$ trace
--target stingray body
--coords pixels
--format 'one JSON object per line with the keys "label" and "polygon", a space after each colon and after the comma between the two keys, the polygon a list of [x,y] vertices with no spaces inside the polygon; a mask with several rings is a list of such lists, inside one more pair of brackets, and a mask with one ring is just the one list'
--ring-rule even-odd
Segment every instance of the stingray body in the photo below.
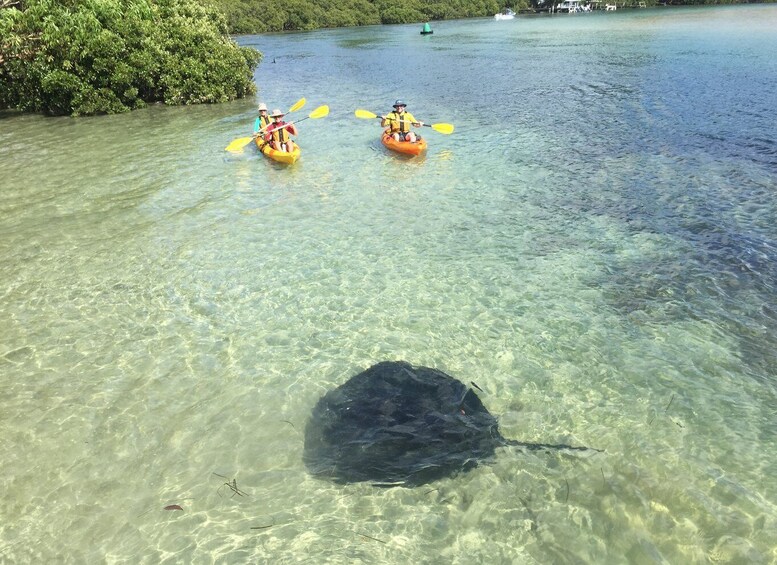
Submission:
{"label": "stingray body", "polygon": [[507,440],[501,436],[496,418],[490,414],[473,390],[454,378],[438,370],[413,366],[405,362],[381,362],[356,375],[339,387],[330,391],[317,402],[305,431],[304,462],[312,475],[342,483],[365,481],[386,485],[413,486],[423,484],[473,468],[481,461],[492,459],[496,448],[505,445],[518,445],[534,449],[545,448],[582,449],[564,445],[529,444]]}

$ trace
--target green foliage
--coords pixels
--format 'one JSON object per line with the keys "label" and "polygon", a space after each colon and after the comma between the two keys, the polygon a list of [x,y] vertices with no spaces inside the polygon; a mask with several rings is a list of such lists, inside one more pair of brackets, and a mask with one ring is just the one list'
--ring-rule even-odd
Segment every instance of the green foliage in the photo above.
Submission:
{"label": "green foliage", "polygon": [[375,3],[368,0],[339,0],[337,9],[333,9],[332,4],[330,0],[315,0],[322,8],[326,8],[325,12],[325,16],[322,27],[342,27],[368,25],[372,25],[381,23],[381,17],[380,12]]}
{"label": "green foliage", "polygon": [[422,4],[421,0],[376,0],[375,3],[381,15],[381,22],[385,24],[396,24],[410,22],[418,22],[425,19],[425,14],[422,9]]}
{"label": "green foliage", "polygon": [[380,13],[374,3],[369,0],[337,0],[335,7],[330,0],[208,0],[211,6],[218,8],[225,14],[229,29],[234,34],[262,33],[274,31],[309,30],[325,27],[341,27],[376,24],[381,24]]}
{"label": "green foliage", "polygon": [[238,47],[227,35],[227,24],[222,14],[213,8],[200,5],[194,0],[25,0],[21,5],[0,10],[0,107],[59,114],[80,115],[121,112],[144,106],[148,102],[162,101],[168,104],[186,104],[220,102],[245,96],[254,93],[253,70],[261,59],[261,54],[251,49]]}

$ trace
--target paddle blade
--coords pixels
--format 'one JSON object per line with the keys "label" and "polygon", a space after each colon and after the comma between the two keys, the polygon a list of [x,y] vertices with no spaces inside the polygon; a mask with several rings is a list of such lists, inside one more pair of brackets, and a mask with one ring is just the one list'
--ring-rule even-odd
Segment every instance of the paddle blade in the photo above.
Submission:
{"label": "paddle blade", "polygon": [[454,129],[454,125],[446,123],[437,123],[430,126],[436,131],[447,135],[453,133]]}
{"label": "paddle blade", "polygon": [[326,105],[322,105],[314,110],[308,117],[312,119],[316,119],[324,117],[329,114],[329,107]]}
{"label": "paddle blade", "polygon": [[362,109],[359,109],[355,110],[355,116],[359,118],[366,119],[373,119],[378,117],[377,115],[371,112]]}
{"label": "paddle blade", "polygon": [[227,151],[234,152],[242,150],[245,146],[249,144],[254,139],[251,137],[242,137],[244,138],[239,138],[232,141],[225,149]]}
{"label": "paddle blade", "polygon": [[306,101],[304,97],[299,100],[293,105],[291,107],[289,110],[289,113],[296,111],[300,109],[305,105]]}

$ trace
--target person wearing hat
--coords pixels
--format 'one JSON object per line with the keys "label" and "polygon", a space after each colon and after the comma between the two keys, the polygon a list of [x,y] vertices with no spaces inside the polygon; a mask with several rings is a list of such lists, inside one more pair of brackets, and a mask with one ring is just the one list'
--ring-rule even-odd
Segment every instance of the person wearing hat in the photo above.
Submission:
{"label": "person wearing hat", "polygon": [[255,121],[254,128],[254,132],[255,136],[259,132],[265,130],[272,122],[268,113],[268,109],[266,104],[262,102],[258,107],[259,117]]}
{"label": "person wearing hat", "polygon": [[298,134],[297,130],[294,124],[283,121],[284,113],[278,109],[274,109],[270,116],[273,121],[266,130],[265,140],[270,143],[273,149],[280,151],[292,152],[294,149],[294,143],[289,136]]}
{"label": "person wearing hat", "polygon": [[396,100],[393,106],[394,110],[385,116],[381,116],[382,120],[380,124],[384,127],[388,127],[393,137],[397,141],[402,141],[415,142],[419,136],[410,130],[411,124],[416,127],[420,127],[424,124],[418,121],[408,112],[406,112],[406,103],[401,100]]}

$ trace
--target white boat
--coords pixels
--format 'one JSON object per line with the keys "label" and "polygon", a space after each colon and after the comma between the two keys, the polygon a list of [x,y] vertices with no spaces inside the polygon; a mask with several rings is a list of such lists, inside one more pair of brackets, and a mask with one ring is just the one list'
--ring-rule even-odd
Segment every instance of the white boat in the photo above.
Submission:
{"label": "white boat", "polygon": [[515,12],[508,8],[505,8],[502,12],[494,15],[494,20],[510,20],[515,18]]}

